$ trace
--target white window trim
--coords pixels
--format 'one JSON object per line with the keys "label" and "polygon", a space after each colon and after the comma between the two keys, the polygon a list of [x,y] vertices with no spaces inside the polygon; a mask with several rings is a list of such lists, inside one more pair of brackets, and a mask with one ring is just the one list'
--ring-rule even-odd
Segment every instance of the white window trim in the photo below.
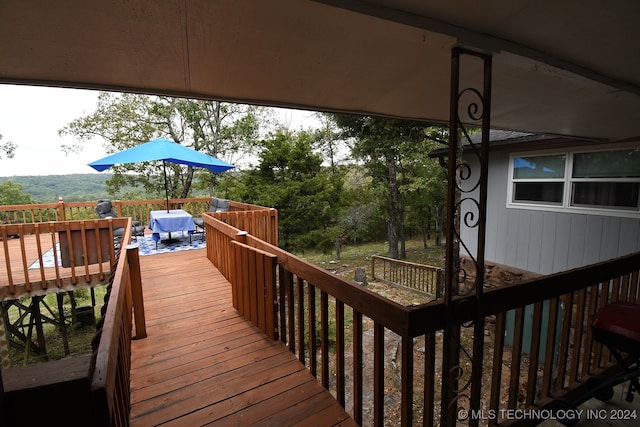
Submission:
{"label": "white window trim", "polygon": [[[595,148],[584,148],[549,150],[517,152],[509,154],[506,209],[520,209],[582,214],[631,218],[640,218],[640,208],[616,208],[606,207],[598,208],[590,206],[571,206],[571,190],[573,182],[611,182],[610,178],[572,178],[573,164],[573,155],[579,153],[611,151],[638,148],[637,143]],[[513,164],[516,157],[555,155],[562,155],[566,155],[564,179],[553,179],[543,180],[547,182],[564,182],[562,203],[556,204],[541,202],[513,202],[514,183],[513,172]],[[618,178],[616,182],[640,182],[640,178]],[[517,179],[516,182],[540,182],[540,179]]]}

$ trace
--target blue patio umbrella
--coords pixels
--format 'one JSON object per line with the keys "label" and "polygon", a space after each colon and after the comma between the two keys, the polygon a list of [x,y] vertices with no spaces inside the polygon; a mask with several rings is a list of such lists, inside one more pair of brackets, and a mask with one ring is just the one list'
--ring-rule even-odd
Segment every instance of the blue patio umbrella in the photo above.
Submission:
{"label": "blue patio umbrella", "polygon": [[117,164],[134,163],[149,161],[157,161],[161,160],[163,163],[164,179],[167,212],[169,210],[169,202],[166,172],[166,162],[169,162],[208,169],[214,173],[220,173],[235,167],[223,161],[203,153],[181,145],[165,138],[158,138],[148,142],[110,155],[90,163],[88,165],[100,172],[101,172]]}

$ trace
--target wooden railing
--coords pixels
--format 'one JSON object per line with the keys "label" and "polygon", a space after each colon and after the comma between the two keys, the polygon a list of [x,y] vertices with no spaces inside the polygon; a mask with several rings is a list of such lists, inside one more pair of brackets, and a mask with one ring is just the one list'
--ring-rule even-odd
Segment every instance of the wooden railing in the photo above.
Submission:
{"label": "wooden railing", "polygon": [[[272,339],[277,339],[275,323],[277,306],[276,305],[276,256],[263,251],[257,250],[238,241],[232,241],[234,266],[234,270],[230,272],[231,276],[231,282],[237,284],[233,287],[232,298],[233,306],[244,316],[253,323],[264,333]],[[242,233],[237,237],[243,241]]]}
{"label": "wooden railing", "polygon": [[[255,209],[243,212],[237,211],[207,213],[203,214],[207,244],[207,256],[226,278],[230,277],[235,268],[232,256],[233,249],[230,241],[237,239],[237,233],[241,231],[250,234],[277,247],[278,239],[278,222],[277,209],[259,209]],[[220,228],[227,232],[219,232]],[[217,231],[211,227],[218,227]]]}
{"label": "wooden railing", "polygon": [[444,270],[441,268],[399,260],[375,255],[371,257],[371,269],[372,279],[426,293],[436,298],[442,295],[444,278]]}
{"label": "wooden railing", "polygon": [[[275,210],[250,209],[257,212],[205,213],[207,256],[232,283],[234,305],[268,335],[283,342],[353,416],[359,424],[382,425],[400,419],[401,425],[436,425],[441,423],[442,410],[452,403],[441,398],[442,361],[445,355],[443,335],[456,335],[465,351],[458,351],[459,385],[471,387],[460,396],[474,396],[471,401],[454,401],[470,411],[493,410],[497,417],[481,421],[490,425],[530,424],[537,421],[503,417],[508,411],[550,407],[556,398],[573,395],[586,386],[588,378],[612,366],[610,354],[591,338],[589,326],[593,314],[606,303],[616,300],[638,302],[640,253],[607,262],[486,291],[482,299],[458,297],[446,305],[442,299],[418,306],[404,306],[309,263],[277,247],[277,216]],[[121,252],[113,276],[112,288],[99,339],[91,379],[93,410],[105,424],[127,424],[128,379],[132,294],[136,266]],[[6,225],[6,232],[25,231],[23,224]],[[131,237],[128,218],[126,240]]]}
{"label": "wooden railing", "polygon": [[[0,205],[0,224],[18,224],[39,223],[53,221],[84,220],[98,219],[95,211],[96,201],[86,202],[62,202],[56,203],[17,205]],[[152,199],[150,200],[130,200],[124,201],[112,200],[112,204],[118,216],[130,217],[134,220],[138,220],[145,224],[149,224],[149,211],[166,209],[166,199]],[[210,205],[211,198],[187,198],[183,199],[169,199],[169,209],[183,209],[195,216],[199,216],[206,212]],[[230,201],[229,211],[243,211],[241,212],[269,209],[260,206]]]}
{"label": "wooden railing", "polygon": [[[126,246],[131,240],[131,219],[127,218],[118,219],[31,224],[0,225],[6,255],[8,246],[6,238],[8,233],[18,234],[24,266],[26,250],[24,246],[25,236],[34,233],[37,242],[39,261],[42,267],[42,241],[50,242],[56,248],[56,233],[60,233],[61,241],[65,235],[69,251],[70,269],[74,269],[74,244],[80,245],[84,268],[88,274],[89,254],[94,251],[99,261],[103,252],[108,253],[109,269],[104,271],[100,268],[97,275],[108,281],[109,285],[96,335],[92,342],[93,353],[90,359],[80,356],[57,361],[23,367],[17,382],[13,381],[14,388],[7,394],[0,386],[0,425],[43,425],[50,421],[51,414],[58,413],[72,401],[78,406],[71,411],[65,411],[65,422],[72,425],[112,426],[129,424],[129,378],[133,314],[135,312],[135,329],[137,338],[145,338],[146,332],[137,246]],[[63,278],[58,277],[51,282],[42,278],[36,290],[36,283],[28,281],[28,273],[24,273],[27,280],[24,286],[26,292],[46,292],[49,286],[60,287],[66,283]],[[113,226],[125,226],[117,251],[114,249]],[[4,381],[0,369],[0,384]],[[6,268],[11,272],[9,261]],[[103,243],[110,249],[105,251]],[[5,374],[13,374],[9,369]],[[34,411],[34,401],[38,402]]]}
{"label": "wooden railing", "polygon": [[145,338],[146,334],[138,253],[138,248],[133,246],[121,251],[118,264],[112,278],[106,302],[102,310],[102,323],[98,325],[98,332],[94,340],[92,369],[89,374],[92,400],[92,420],[86,424],[100,426],[129,426],[131,346],[133,319],[131,314],[135,313],[136,338]]}
{"label": "wooden railing", "polygon": [[[226,266],[215,256],[209,258],[232,283],[236,307],[250,319],[257,313],[273,313],[273,327],[265,320],[265,332],[283,341],[360,424],[381,425],[400,422],[403,426],[419,424],[427,426],[441,424],[441,408],[450,404],[441,399],[443,330],[454,328],[464,351],[458,364],[460,385],[469,385],[463,396],[476,392],[479,399],[455,402],[476,418],[468,422],[494,425],[529,425],[541,420],[508,417],[512,412],[551,407],[555,399],[574,395],[584,388],[588,378],[613,366],[609,352],[591,338],[589,326],[593,314],[610,300],[638,301],[640,254],[487,291],[481,303],[472,298],[456,298],[449,308],[442,299],[419,306],[405,307],[315,266],[260,239],[206,216],[208,246],[212,253],[220,252],[231,259]],[[481,370],[478,381],[471,378],[471,365]],[[271,261],[262,263],[258,259],[277,260],[277,275]],[[254,279],[239,277],[238,272],[249,272]],[[478,318],[482,319],[479,333],[473,329]],[[275,283],[256,279],[275,276]]]}
{"label": "wooden railing", "polygon": [[[44,293],[51,291],[56,292],[60,289],[71,290],[79,285],[94,285],[105,280],[115,263],[116,257],[114,245],[114,228],[127,227],[131,220],[127,218],[115,218],[105,220],[46,222],[41,223],[0,225],[0,246],[2,250],[3,264],[0,268],[0,299],[17,298],[22,295],[35,292]],[[51,267],[46,267],[45,257],[52,257]]]}

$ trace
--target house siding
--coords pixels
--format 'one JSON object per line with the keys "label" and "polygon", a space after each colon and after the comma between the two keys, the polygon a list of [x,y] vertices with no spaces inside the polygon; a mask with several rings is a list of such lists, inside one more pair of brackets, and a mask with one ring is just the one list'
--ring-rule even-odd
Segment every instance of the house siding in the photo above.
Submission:
{"label": "house siding", "polygon": [[[509,152],[493,152],[491,156],[488,181],[485,259],[489,261],[541,274],[550,274],[602,261],[640,251],[640,218],[626,218],[602,215],[567,213],[507,208],[507,198]],[[464,220],[461,229],[462,239],[475,257],[476,240],[476,230],[465,225]],[[476,177],[479,165],[475,160],[467,159]],[[471,203],[463,203],[463,214],[471,209]],[[477,191],[469,195],[477,198]]]}

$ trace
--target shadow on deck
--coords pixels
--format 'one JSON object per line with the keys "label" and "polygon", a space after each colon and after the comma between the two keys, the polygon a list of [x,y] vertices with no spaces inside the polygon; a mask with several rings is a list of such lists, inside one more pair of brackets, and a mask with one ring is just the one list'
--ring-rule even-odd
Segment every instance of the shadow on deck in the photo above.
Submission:
{"label": "shadow on deck", "polygon": [[230,284],[206,257],[205,249],[141,257],[142,282],[147,323],[147,338],[133,342],[131,365],[131,426],[172,425],[178,426],[191,425],[356,425],[338,403],[283,344],[269,339],[232,307]]}

